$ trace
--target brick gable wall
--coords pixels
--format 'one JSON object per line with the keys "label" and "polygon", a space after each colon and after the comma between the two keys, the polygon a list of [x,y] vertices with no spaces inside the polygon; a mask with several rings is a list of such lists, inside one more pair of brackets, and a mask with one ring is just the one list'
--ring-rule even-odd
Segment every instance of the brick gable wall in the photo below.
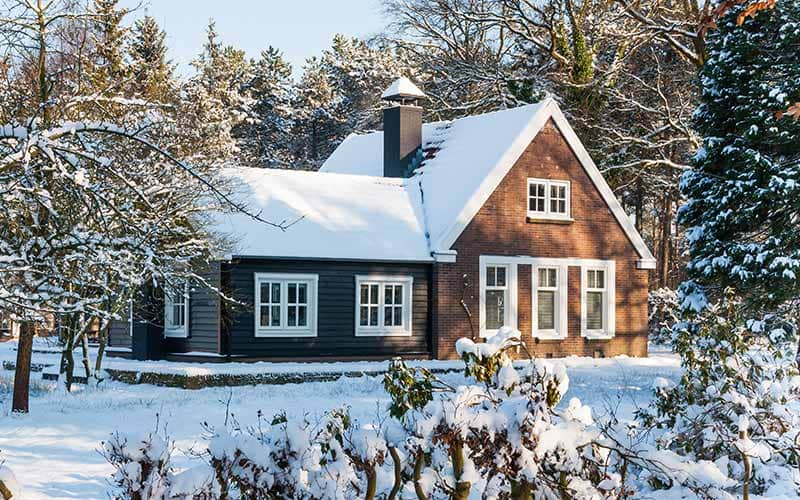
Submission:
{"label": "brick gable wall", "polygon": [[[570,267],[568,274],[568,337],[562,340],[537,340],[532,338],[531,265],[518,265],[518,326],[527,344],[538,356],[593,355],[598,352],[606,356],[620,355],[645,356],[647,351],[647,311],[648,271],[635,268],[639,256],[616,219],[551,119],[536,137],[459,237],[452,248],[458,252],[456,263],[435,263],[432,282],[434,302],[432,321],[435,356],[441,359],[455,358],[454,342],[461,337],[479,336],[479,255],[496,255],[614,260],[616,264],[616,335],[610,340],[590,340],[580,336],[580,267]],[[574,221],[569,223],[527,222],[527,179],[531,177],[558,180],[569,180],[571,184],[571,214]],[[472,315],[472,328],[462,303],[462,299]]]}

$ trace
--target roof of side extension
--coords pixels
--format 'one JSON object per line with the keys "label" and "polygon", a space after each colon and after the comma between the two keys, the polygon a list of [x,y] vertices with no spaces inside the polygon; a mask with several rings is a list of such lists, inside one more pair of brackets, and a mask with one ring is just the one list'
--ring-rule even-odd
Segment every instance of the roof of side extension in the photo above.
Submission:
{"label": "roof of side extension", "polygon": [[406,180],[314,172],[250,168],[238,168],[225,171],[236,179],[237,198],[246,203],[251,211],[270,221],[290,225],[285,231],[268,226],[242,213],[218,214],[215,218],[215,230],[234,240],[233,255],[241,256],[328,259],[384,260],[405,261],[432,261],[422,224],[421,204],[418,189],[408,189]]}
{"label": "roof of side extension", "polygon": [[[653,267],[654,258],[554,101],[549,98],[539,103],[450,121],[424,124],[422,131],[423,147],[427,158],[409,179],[388,179],[383,177],[383,133],[353,134],[346,138],[317,172],[240,170],[258,210],[273,221],[304,214],[304,220],[283,233],[252,222],[245,226],[238,222],[229,228],[237,234],[245,233],[234,255],[283,256],[385,260],[430,261],[432,253],[447,253],[460,234],[549,119],[553,119],[640,255],[642,267]],[[309,250],[308,241],[328,242]],[[339,214],[334,225],[327,214]],[[245,216],[230,216],[246,222]]]}

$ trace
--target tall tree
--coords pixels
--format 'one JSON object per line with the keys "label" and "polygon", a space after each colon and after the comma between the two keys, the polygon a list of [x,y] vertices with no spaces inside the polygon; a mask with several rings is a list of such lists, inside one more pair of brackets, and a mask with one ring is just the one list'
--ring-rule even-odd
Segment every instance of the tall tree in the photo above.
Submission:
{"label": "tall tree", "polygon": [[312,58],[306,61],[301,78],[296,87],[296,96],[293,105],[295,109],[295,119],[293,125],[293,152],[298,168],[307,169],[314,169],[321,165],[322,161],[332,152],[341,136],[344,125],[344,118],[336,114],[335,103],[335,93],[324,67],[318,58]]}
{"label": "tall tree", "polygon": [[128,69],[125,59],[125,46],[130,30],[122,25],[123,18],[127,14],[127,10],[118,8],[119,0],[94,0],[92,11],[92,17],[93,21],[90,26],[90,37],[93,45],[91,61],[87,76],[91,83],[91,90],[101,95],[112,95],[121,94],[123,84],[127,83]]}
{"label": "tall tree", "polygon": [[167,49],[165,43],[166,34],[159,26],[152,16],[147,15],[136,21],[132,31],[131,39],[128,49],[130,60],[131,80],[129,88],[132,96],[152,102],[169,103],[175,100],[177,91],[174,73],[175,66],[167,57]]}
{"label": "tall tree", "polygon": [[293,158],[291,152],[293,111],[292,106],[294,92],[291,66],[277,49],[270,47],[261,53],[260,58],[252,63],[252,78],[245,86],[244,90],[252,100],[247,120],[235,129],[234,134],[240,147],[242,161],[253,166],[268,167],[293,167]]}

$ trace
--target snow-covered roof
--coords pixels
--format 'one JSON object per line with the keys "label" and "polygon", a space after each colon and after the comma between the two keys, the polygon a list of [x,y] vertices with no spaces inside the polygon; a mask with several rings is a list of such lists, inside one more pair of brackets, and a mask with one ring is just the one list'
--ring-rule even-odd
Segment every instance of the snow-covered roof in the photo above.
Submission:
{"label": "snow-covered roof", "polygon": [[381,95],[381,99],[389,99],[401,97],[402,98],[415,98],[419,99],[427,97],[415,84],[405,77],[400,77],[391,84]]}
{"label": "snow-covered roof", "polygon": [[291,225],[285,230],[271,227],[242,213],[216,214],[214,230],[233,239],[232,255],[243,256],[331,259],[422,261],[432,260],[422,224],[421,203],[418,187],[409,186],[407,180],[338,174],[274,169],[236,168],[225,172],[234,179],[238,198],[247,204],[251,212],[260,213],[262,218]]}
{"label": "snow-covered roof", "polygon": [[306,218],[284,232],[270,229],[242,215],[230,215],[232,232],[241,233],[240,248],[233,254],[274,257],[339,258],[381,260],[431,261],[433,255],[446,256],[458,237],[549,119],[553,120],[640,255],[640,267],[651,268],[655,260],[553,99],[547,98],[539,103],[450,121],[423,124],[422,139],[427,158],[409,179],[383,178],[383,132],[348,136],[317,172],[239,169],[255,206],[272,220]]}

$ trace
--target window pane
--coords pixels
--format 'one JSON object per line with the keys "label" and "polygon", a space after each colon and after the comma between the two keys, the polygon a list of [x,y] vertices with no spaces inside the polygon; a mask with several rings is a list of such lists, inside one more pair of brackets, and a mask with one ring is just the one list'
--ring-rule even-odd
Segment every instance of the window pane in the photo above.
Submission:
{"label": "window pane", "polygon": [[294,307],[289,306],[287,312],[287,322],[288,326],[292,327],[297,326],[297,312],[295,307]]}
{"label": "window pane", "polygon": [[557,285],[557,270],[544,268],[545,269],[539,269],[539,287],[551,288],[555,288]]}
{"label": "window pane", "polygon": [[551,291],[540,291],[537,293],[538,311],[538,328],[544,330],[551,330],[555,328],[555,292]]}
{"label": "window pane", "polygon": [[544,198],[545,196],[545,185],[543,184],[537,184],[537,196],[541,198]]}
{"label": "window pane", "polygon": [[545,199],[541,198],[537,200],[537,206],[536,211],[543,212],[545,211]]}
{"label": "window pane", "polygon": [[376,307],[370,307],[369,314],[369,325],[372,326],[376,326],[378,323],[378,308]]}
{"label": "window pane", "polygon": [[298,326],[304,327],[307,326],[307,307],[305,306],[298,306]]}
{"label": "window pane", "polygon": [[269,308],[267,307],[261,307],[260,309],[260,313],[259,326],[269,326]]}
{"label": "window pane", "polygon": [[587,320],[586,327],[590,330],[599,330],[603,329],[603,292],[587,292]]}
{"label": "window pane", "polygon": [[384,325],[387,326],[394,326],[393,319],[393,314],[392,309],[394,309],[390,306],[391,307],[384,307]]}
{"label": "window pane", "polygon": [[402,307],[395,307],[394,310],[394,325],[397,326],[402,326],[403,321],[402,320]]}
{"label": "window pane", "polygon": [[379,302],[379,285],[375,284],[371,285],[370,286],[370,299],[369,303],[372,304],[376,304],[376,306]]}
{"label": "window pane", "polygon": [[558,209],[558,205],[559,201],[554,199],[551,199],[550,208],[551,212],[556,213],[560,213],[560,211]]}
{"label": "window pane", "polygon": [[494,330],[504,326],[505,320],[504,314],[505,308],[505,292],[501,290],[488,290],[486,293],[486,328]]}
{"label": "window pane", "polygon": [[369,286],[365,284],[362,284],[360,290],[360,300],[361,304],[367,304],[369,303],[368,296]]}
{"label": "window pane", "polygon": [[281,326],[280,325],[280,306],[271,306],[271,317],[270,326],[277,327]]}
{"label": "window pane", "polygon": [[396,304],[402,304],[403,302],[403,297],[402,299],[403,291],[403,285],[395,285],[394,288],[394,299],[393,303]]}
{"label": "window pane", "polygon": [[270,291],[270,284],[268,283],[261,283],[260,288],[260,299],[261,303],[265,303],[263,304],[269,303],[270,294],[269,289]]}
{"label": "window pane", "polygon": [[358,323],[362,326],[367,326],[369,325],[368,320],[368,309],[370,309],[366,306],[362,306],[360,309],[360,323]]}
{"label": "window pane", "polygon": [[295,283],[291,283],[287,284],[287,292],[288,298],[287,296],[288,303],[296,303],[297,301],[297,284]]}
{"label": "window pane", "polygon": [[307,287],[308,285],[304,283],[300,283],[302,284],[298,284],[298,303],[304,304],[308,304],[307,297]]}
{"label": "window pane", "polygon": [[495,268],[493,267],[487,267],[486,270],[486,282],[487,286],[495,286],[496,284],[496,277]]}
{"label": "window pane", "polygon": [[384,290],[384,303],[387,304],[392,304],[393,302],[393,286],[391,285],[385,285]]}
{"label": "window pane", "polygon": [[272,293],[271,294],[271,298],[270,302],[273,303],[280,303],[280,292],[281,284],[279,283],[272,283],[271,286]]}
{"label": "window pane", "polygon": [[497,277],[496,282],[496,286],[502,287],[506,286],[506,269],[503,267],[497,267],[496,269]]}

